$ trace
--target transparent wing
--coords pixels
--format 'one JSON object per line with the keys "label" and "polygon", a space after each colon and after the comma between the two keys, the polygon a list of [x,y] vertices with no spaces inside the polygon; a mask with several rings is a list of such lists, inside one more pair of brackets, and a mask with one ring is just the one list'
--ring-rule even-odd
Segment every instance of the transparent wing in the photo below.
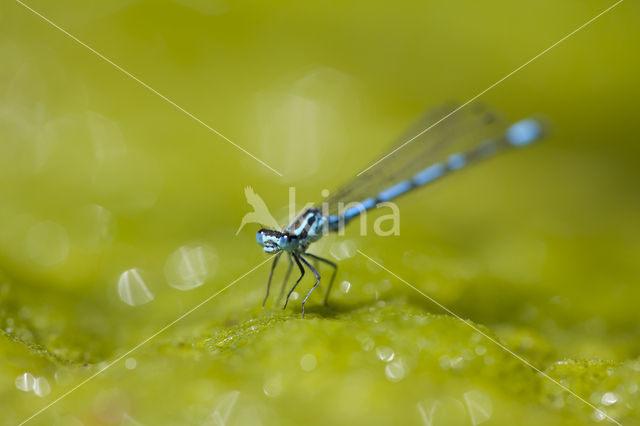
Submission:
{"label": "transparent wing", "polygon": [[[397,182],[410,178],[416,173],[431,165],[445,160],[454,153],[469,151],[486,140],[501,137],[507,127],[499,114],[478,103],[465,107],[438,123],[444,117],[456,108],[451,105],[442,107],[427,113],[381,155],[371,161],[376,161],[400,147],[397,151],[335,191],[324,202],[329,203],[329,213],[334,214],[338,212],[338,203],[359,202],[369,197],[375,196],[382,190]],[[416,138],[416,135],[433,125],[433,127]],[[401,146],[414,137],[412,141],[402,147]]]}

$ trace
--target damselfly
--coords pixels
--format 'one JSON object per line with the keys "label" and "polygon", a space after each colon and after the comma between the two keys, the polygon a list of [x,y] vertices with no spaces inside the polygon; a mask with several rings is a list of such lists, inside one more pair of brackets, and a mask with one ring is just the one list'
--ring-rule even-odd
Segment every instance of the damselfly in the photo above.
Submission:
{"label": "damselfly", "polygon": [[337,265],[329,260],[308,252],[309,246],[327,233],[337,231],[363,212],[437,180],[450,173],[512,148],[523,147],[541,139],[545,132],[542,120],[535,118],[527,118],[506,126],[499,114],[476,105],[461,109],[440,122],[441,118],[451,113],[454,108],[446,107],[428,114],[407,132],[388,152],[394,152],[389,157],[360,175],[341,188],[331,197],[322,203],[323,209],[318,206],[307,209],[283,230],[260,229],[255,237],[266,253],[275,253],[269,276],[263,307],[267,301],[274,271],[282,254],[286,253],[290,261],[281,292],[281,297],[294,263],[299,267],[300,275],[287,294],[283,309],[287,306],[290,297],[304,276],[306,267],[315,275],[315,282],[302,301],[302,313],[304,317],[306,302],[321,280],[321,275],[308,259],[313,259],[334,268],[324,300],[326,305],[337,271]]}

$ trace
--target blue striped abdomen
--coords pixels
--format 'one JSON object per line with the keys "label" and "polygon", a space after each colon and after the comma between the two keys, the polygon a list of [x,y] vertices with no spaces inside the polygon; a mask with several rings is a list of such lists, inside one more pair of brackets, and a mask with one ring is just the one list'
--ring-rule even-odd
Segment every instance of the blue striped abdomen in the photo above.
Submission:
{"label": "blue striped abdomen", "polygon": [[381,203],[390,201],[412,190],[426,185],[453,171],[463,169],[469,165],[508,149],[525,146],[540,140],[544,133],[544,126],[538,119],[528,118],[517,122],[508,127],[502,136],[498,138],[480,141],[472,148],[465,152],[459,152],[449,155],[446,160],[432,164],[419,171],[409,178],[395,183],[364,200],[351,205],[343,211],[341,215],[329,215],[329,229],[335,231],[355,217]]}

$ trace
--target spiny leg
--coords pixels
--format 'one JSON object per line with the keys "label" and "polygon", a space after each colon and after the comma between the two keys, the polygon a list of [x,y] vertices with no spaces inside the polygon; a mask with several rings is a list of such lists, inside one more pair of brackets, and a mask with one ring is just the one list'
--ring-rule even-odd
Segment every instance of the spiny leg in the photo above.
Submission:
{"label": "spiny leg", "polygon": [[298,279],[292,287],[288,293],[283,307],[283,311],[285,309],[288,303],[288,301],[293,291],[294,291],[298,284],[302,279],[304,277],[305,271],[302,265],[299,260],[297,255],[292,253],[292,255],[291,255],[299,268],[301,273],[300,277]]}
{"label": "spiny leg", "polygon": [[273,274],[279,259],[283,252],[279,252],[279,253],[275,255],[270,272],[268,280],[267,289],[266,294],[263,301],[262,307],[264,310],[266,302],[268,298]]}
{"label": "spiny leg", "polygon": [[337,273],[337,264],[326,259],[310,253],[305,253],[305,255],[313,258],[324,263],[325,263],[330,266],[334,269],[324,300],[324,304],[327,305],[329,296],[335,277]]}
{"label": "spiny leg", "polygon": [[288,256],[289,261],[289,265],[287,271],[285,275],[284,280],[281,286],[279,295],[276,304],[279,304],[284,294],[284,292],[286,285],[288,281],[293,268],[294,263],[291,257],[291,255]]}
{"label": "spiny leg", "polygon": [[305,312],[305,303],[319,283],[321,279],[321,277],[317,270],[301,255],[300,254],[300,258],[304,263],[314,274],[316,278],[316,281],[312,288],[309,291],[304,299],[302,303],[302,315],[304,318]]}

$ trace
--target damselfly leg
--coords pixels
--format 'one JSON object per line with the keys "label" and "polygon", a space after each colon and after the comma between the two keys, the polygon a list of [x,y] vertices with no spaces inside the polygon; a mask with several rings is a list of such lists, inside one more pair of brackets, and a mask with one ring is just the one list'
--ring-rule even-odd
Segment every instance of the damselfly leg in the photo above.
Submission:
{"label": "damselfly leg", "polygon": [[280,290],[279,295],[276,302],[276,305],[279,304],[284,294],[285,289],[287,284],[289,280],[290,275],[292,271],[294,263],[291,257],[291,255],[288,255],[289,265],[283,281]]}
{"label": "damselfly leg", "polygon": [[309,291],[306,296],[302,302],[302,315],[304,318],[305,312],[305,304],[311,294],[318,285],[321,279],[321,277],[317,270],[307,261],[303,255],[299,256],[303,263],[312,271],[316,278],[316,281],[312,287]]}
{"label": "damselfly leg", "polygon": [[270,287],[274,271],[277,265],[279,259],[283,252],[279,252],[279,253],[275,255],[269,275],[267,287],[266,294],[263,301],[262,307],[264,310],[267,299],[269,295]]}
{"label": "damselfly leg", "polygon": [[290,290],[287,295],[283,308],[283,310],[286,309],[289,299],[291,295],[297,286],[304,276],[305,272],[305,271],[296,254],[291,255],[299,268],[301,274],[300,276]]}
{"label": "damselfly leg", "polygon": [[332,267],[333,268],[333,272],[324,300],[324,306],[328,305],[328,300],[329,296],[335,277],[337,273],[337,264],[319,256],[307,252],[305,255],[324,263]]}

